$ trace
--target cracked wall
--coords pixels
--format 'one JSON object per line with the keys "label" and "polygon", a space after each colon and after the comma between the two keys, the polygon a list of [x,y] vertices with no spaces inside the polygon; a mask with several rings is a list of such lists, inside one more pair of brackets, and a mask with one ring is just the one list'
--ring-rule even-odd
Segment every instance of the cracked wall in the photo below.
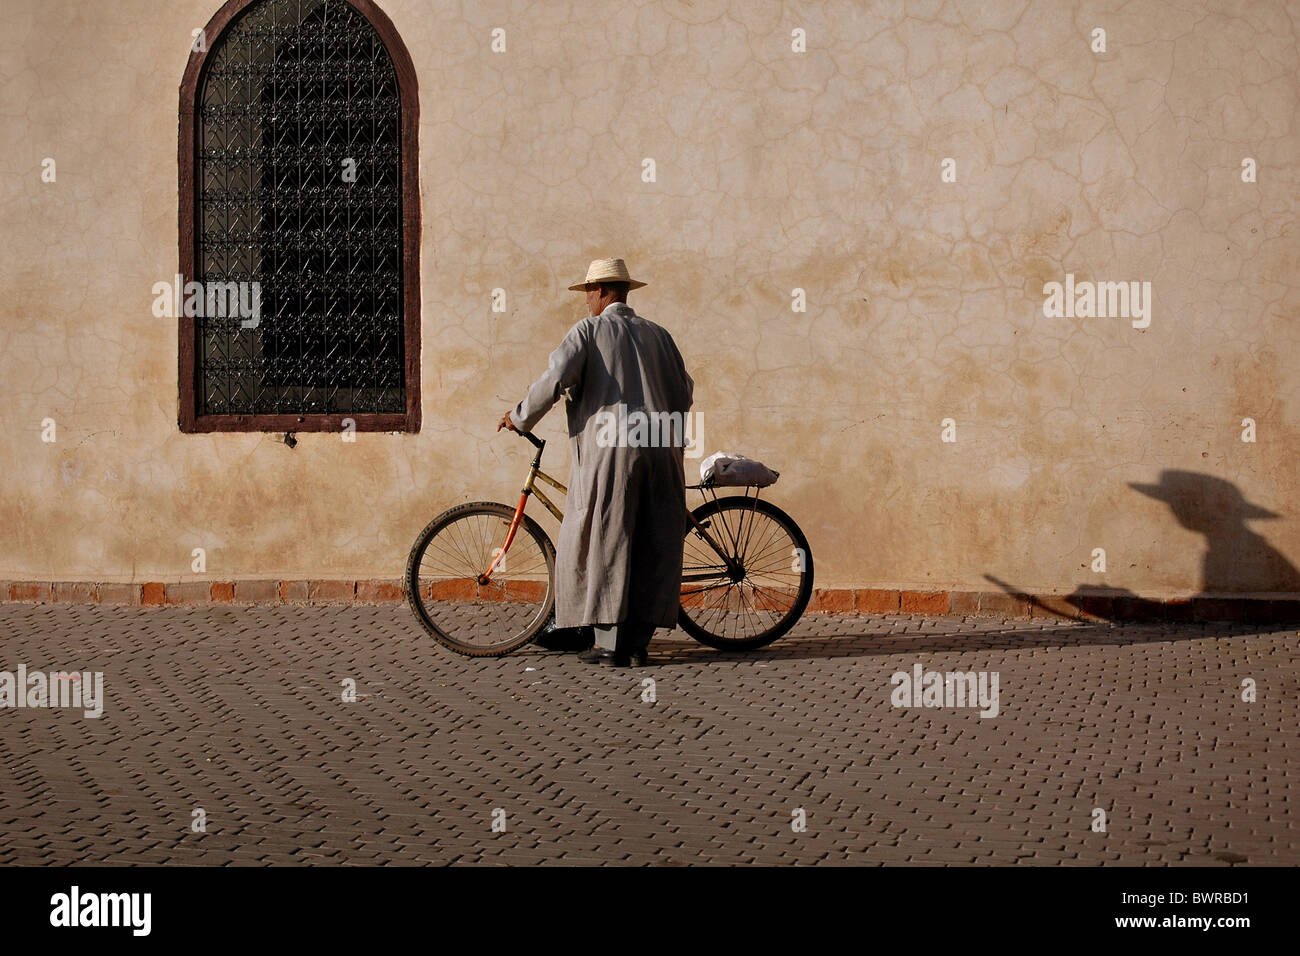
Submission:
{"label": "cracked wall", "polygon": [[[179,434],[177,427],[177,325],[151,316],[152,285],[177,271],[176,99],[192,30],[205,25],[219,4],[8,0],[0,16],[4,260],[0,260],[0,390],[3,395],[0,579],[109,581],[189,580],[192,548],[205,548],[209,579],[399,577],[412,538],[432,515],[463,500],[515,500],[530,448],[493,430],[585,307],[565,289],[595,256],[620,255],[647,285],[629,303],[673,332],[695,379],[706,453],[722,448],[759,457],[783,473],[771,495],[808,533],[821,586],[985,588],[990,576],[1036,592],[1094,585],[1162,595],[1207,590],[1300,592],[1297,317],[1300,4],[1292,3],[725,3],[383,3],[415,61],[421,96],[423,427],[419,434],[299,434],[295,450],[268,434]],[[1151,282],[1151,326],[1136,330],[1127,318],[1045,318],[1043,285],[1074,280]],[[563,411],[554,410],[538,433],[560,439]],[[491,312],[492,289],[506,289],[508,311]],[[807,312],[791,311],[792,289],[806,290]],[[565,472],[563,441],[553,443],[550,463]],[[1257,162],[1257,182],[1242,182],[1243,158]],[[43,158],[56,160],[56,182],[41,181]],[[1092,571],[1093,548],[1105,548],[1107,571]],[[807,52],[792,51],[793,29],[806,30]],[[1256,421],[1256,442],[1242,442],[1242,419]],[[505,29],[506,53],[490,49],[496,27]],[[1106,29],[1106,52],[1091,50],[1096,27]],[[57,441],[42,442],[44,419],[55,419]],[[956,442],[941,441],[942,420],[954,420]],[[942,181],[943,159],[954,159],[956,182]],[[642,181],[644,158],[655,160],[656,181]],[[1165,488],[1165,499],[1131,487],[1137,482]]]}

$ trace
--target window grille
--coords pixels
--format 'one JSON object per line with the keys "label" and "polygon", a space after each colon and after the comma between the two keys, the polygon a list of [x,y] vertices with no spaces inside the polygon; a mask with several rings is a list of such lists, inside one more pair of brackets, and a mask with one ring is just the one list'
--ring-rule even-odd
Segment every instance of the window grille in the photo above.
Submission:
{"label": "window grille", "polygon": [[[376,27],[350,0],[244,0],[226,5],[238,8],[202,58],[193,99],[193,236],[192,277],[207,293],[200,314],[184,317],[193,337],[192,385],[194,419],[221,428],[334,428],[344,415],[374,427],[410,427],[407,372],[419,370],[406,353],[419,339],[406,310],[419,304],[408,292],[407,257],[414,258],[411,225],[419,211],[404,208],[404,188],[414,183],[414,156],[404,154],[404,92],[392,54]],[[239,291],[241,309],[219,307],[236,301],[225,293],[210,295],[212,288]]]}

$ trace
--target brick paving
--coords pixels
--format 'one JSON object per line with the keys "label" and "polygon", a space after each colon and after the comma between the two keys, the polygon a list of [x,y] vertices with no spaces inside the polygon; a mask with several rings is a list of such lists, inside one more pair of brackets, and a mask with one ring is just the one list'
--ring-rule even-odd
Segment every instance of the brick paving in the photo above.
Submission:
{"label": "brick paving", "polygon": [[[460,658],[433,643],[400,605],[126,608],[29,604],[0,606],[0,669],[104,671],[106,712],[96,720],[62,709],[0,709],[0,864],[658,864],[1300,864],[1300,771],[1295,754],[1300,665],[1296,628],[1206,623],[1132,625],[866,615],[807,615],[792,634],[766,650],[745,655],[717,653],[676,632],[652,644],[657,663],[644,670],[596,669],[566,654],[529,648],[495,661]],[[996,671],[1001,712],[983,720],[974,709],[894,708],[889,677],[918,663],[927,671]],[[1094,807],[1107,812],[1107,832],[1092,832]],[[1254,704],[1240,699],[1245,677],[1258,686]],[[206,813],[206,833],[190,831],[195,808]],[[344,679],[356,680],[356,702],[341,701]],[[796,809],[806,813],[806,833],[790,828]],[[505,832],[492,832],[494,808],[505,813]],[[655,702],[642,700],[646,677],[654,679]]]}

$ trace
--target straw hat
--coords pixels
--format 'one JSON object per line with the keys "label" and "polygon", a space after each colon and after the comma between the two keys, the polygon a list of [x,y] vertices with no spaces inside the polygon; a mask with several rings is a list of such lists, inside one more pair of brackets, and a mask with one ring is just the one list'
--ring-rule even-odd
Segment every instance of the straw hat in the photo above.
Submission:
{"label": "straw hat", "polygon": [[631,279],[623,259],[617,258],[592,260],[585,279],[567,288],[573,291],[585,291],[585,287],[588,283],[601,282],[629,282],[629,289],[635,289],[645,286],[645,282],[637,281]]}

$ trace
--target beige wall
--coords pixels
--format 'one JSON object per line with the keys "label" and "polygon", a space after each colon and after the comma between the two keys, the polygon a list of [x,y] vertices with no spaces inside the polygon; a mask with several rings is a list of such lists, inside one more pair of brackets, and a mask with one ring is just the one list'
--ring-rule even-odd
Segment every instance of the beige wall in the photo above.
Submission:
{"label": "beige wall", "polygon": [[[177,271],[176,100],[191,33],[216,11],[218,0],[4,0],[0,15],[3,257],[0,261],[0,579],[129,581],[190,579],[190,550],[207,549],[209,577],[399,577],[412,538],[432,514],[463,500],[515,498],[529,449],[492,429],[584,307],[565,289],[595,256],[622,255],[649,286],[630,297],[635,309],[673,331],[696,381],[706,448],[749,452],[783,472],[771,494],[808,532],[822,586],[987,587],[986,573],[1034,591],[1106,584],[1153,596],[1199,589],[1206,533],[1180,527],[1169,507],[1128,487],[1171,467],[1223,479],[1281,518],[1251,524],[1279,553],[1300,564],[1298,119],[1300,6],[1293,2],[729,3],[381,2],[412,52],[422,97],[423,429],[417,436],[300,434],[294,451],[267,434],[179,434],[175,322],[153,319],[151,285]],[[1075,278],[1152,282],[1151,327],[1137,331],[1126,318],[1044,318],[1043,283]],[[1224,566],[1275,568],[1208,583],[1213,589],[1300,590],[1285,563],[1244,553]],[[1261,547],[1231,516],[1208,532],[1220,556]],[[490,289],[507,289],[509,313],[491,313]],[[491,28],[506,28],[508,53],[489,51]],[[1090,30],[1106,28],[1108,53],[1090,52]],[[1094,547],[1107,549],[1107,574],[1088,570]],[[1258,161],[1258,183],[1241,182],[1242,157]],[[807,30],[808,53],[791,52],[791,29]],[[956,159],[957,183],[940,182],[942,158]],[[807,313],[790,311],[792,288],[807,290]],[[57,160],[57,183],[41,183],[41,160]],[[1243,417],[1258,422],[1258,442],[1240,441]],[[955,418],[958,441],[940,442],[940,421]],[[657,183],[641,182],[642,158],[656,160]],[[41,442],[44,418],[57,420],[57,443]],[[539,431],[562,437],[560,408]]]}

